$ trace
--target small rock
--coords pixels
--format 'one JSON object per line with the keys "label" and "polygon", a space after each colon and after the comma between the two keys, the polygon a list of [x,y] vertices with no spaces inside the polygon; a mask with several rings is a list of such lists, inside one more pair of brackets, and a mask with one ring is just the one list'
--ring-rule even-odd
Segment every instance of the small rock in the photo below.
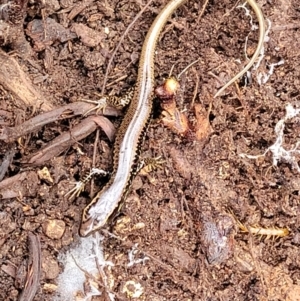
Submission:
{"label": "small rock", "polygon": [[[9,235],[8,234],[12,232],[16,229],[17,226],[15,222],[13,222],[10,216],[10,215],[5,212],[0,212],[0,247],[3,245],[6,239]],[[0,194],[1,196],[1,192]]]}
{"label": "small rock", "polygon": [[43,289],[44,291],[52,293],[56,291],[57,289],[57,285],[49,283],[45,283],[43,287]]}
{"label": "small rock", "polygon": [[45,278],[51,280],[51,279],[55,279],[58,276],[59,272],[60,272],[58,263],[54,259],[50,257],[45,257],[47,258],[44,258],[42,265],[43,272],[45,273]]}
{"label": "small rock", "polygon": [[67,246],[71,244],[73,241],[73,236],[71,231],[69,231],[71,230],[67,228],[62,238],[62,244],[63,246]]}
{"label": "small rock", "polygon": [[47,167],[42,168],[44,169],[38,170],[38,175],[40,179],[45,181],[46,183],[51,184],[54,182]]}
{"label": "small rock", "polygon": [[63,235],[65,231],[65,224],[63,221],[54,219],[56,220],[49,220],[44,223],[42,227],[44,232],[49,238],[54,239],[60,239]]}
{"label": "small rock", "polygon": [[139,230],[145,228],[145,223],[141,222],[138,223],[137,223],[133,226],[133,230]]}
{"label": "small rock", "polygon": [[60,6],[58,0],[49,0],[44,2],[45,8],[44,7],[45,11],[45,12],[47,15],[51,15],[52,14],[60,9]]}
{"label": "small rock", "polygon": [[292,240],[294,244],[299,245],[300,245],[300,233],[296,233],[293,238]]}
{"label": "small rock", "polygon": [[9,262],[6,263],[8,264],[2,264],[1,269],[4,272],[10,276],[14,278],[15,278],[16,274],[16,268],[17,267],[13,266],[13,264]]}
{"label": "small rock", "polygon": [[116,223],[115,227],[115,231],[119,233],[123,233],[123,234],[128,232],[129,230],[129,225],[131,221],[131,218],[129,216],[126,216],[119,218]]}
{"label": "small rock", "polygon": [[36,223],[31,220],[32,219],[26,218],[22,226],[22,230],[23,228],[24,230],[33,232],[41,225],[38,223]]}
{"label": "small rock", "polygon": [[97,69],[103,65],[105,61],[105,58],[98,52],[87,52],[83,57],[83,62],[85,67],[89,70],[93,70]]}

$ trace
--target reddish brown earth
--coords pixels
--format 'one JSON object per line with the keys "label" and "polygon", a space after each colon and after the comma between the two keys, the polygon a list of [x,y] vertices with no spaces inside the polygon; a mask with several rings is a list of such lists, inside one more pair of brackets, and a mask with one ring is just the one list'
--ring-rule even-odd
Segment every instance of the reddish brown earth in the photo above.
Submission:
{"label": "reddish brown earth", "polygon": [[[197,19],[204,3],[190,0],[176,11],[162,33],[155,58],[155,81],[158,86],[168,75],[174,64],[173,75],[178,74],[193,61],[200,60],[180,78],[180,91],[176,97],[178,111],[184,113],[193,131],[187,135],[182,135],[163,124],[159,101],[155,101],[154,115],[143,146],[142,157],[162,157],[165,163],[146,177],[138,175],[116,221],[106,227],[116,236],[104,235],[104,255],[115,264],[108,272],[113,281],[109,291],[115,294],[115,300],[130,300],[122,288],[129,279],[139,283],[145,292],[137,300],[300,300],[300,222],[299,173],[295,167],[297,155],[292,162],[279,162],[277,167],[272,165],[272,153],[255,160],[238,156],[242,153],[254,155],[262,154],[276,141],[275,124],[285,116],[285,105],[299,106],[300,71],[299,4],[297,0],[258,1],[266,18],[272,22],[268,40],[265,44],[265,56],[258,70],[252,72],[252,83],[245,86],[243,80],[228,88],[221,97],[213,98],[215,92],[241,69],[245,60],[245,38],[249,35],[246,51],[248,56],[252,56],[257,43],[258,31],[253,31],[244,10],[236,7],[236,1],[210,1],[201,19]],[[82,116],[93,105],[82,103],[82,99],[96,99],[102,89],[108,60],[125,30],[145,4],[138,1],[77,1],[73,0],[29,1],[16,0],[0,6],[2,21],[0,63],[0,121],[2,140],[0,144],[0,172],[5,174],[0,186],[0,300],[17,300],[27,283],[28,269],[34,277],[39,270],[38,251],[33,252],[27,237],[32,233],[40,240],[41,264],[41,278],[34,283],[38,287],[34,300],[53,300],[59,273],[63,268],[57,260],[58,253],[68,251],[78,240],[78,231],[83,207],[108,179],[96,179],[92,189],[90,184],[78,198],[69,200],[63,196],[72,187],[71,182],[82,178],[92,168],[95,139],[96,143],[95,165],[110,171],[113,142],[114,128],[118,128],[122,117],[119,111],[108,109],[106,118]],[[129,31],[114,58],[105,89],[106,94],[121,96],[136,82],[140,51],[148,29],[166,1],[154,1]],[[296,145],[299,134],[299,117],[287,120],[284,131],[284,148],[290,150]],[[150,257],[145,263],[128,268],[128,253],[137,242],[137,257]],[[268,72],[271,64],[283,60],[283,64],[275,68],[267,84],[259,85],[256,79],[258,72]],[[245,233],[240,230],[238,220],[249,230],[258,229],[266,230],[272,237]],[[54,108],[62,110],[50,117],[39,117]],[[110,300],[106,293],[92,300]],[[204,127],[198,137],[194,132],[200,130],[200,120]],[[102,129],[96,139],[96,124]],[[70,135],[66,143],[62,135]],[[35,120],[23,124],[35,116]]]}

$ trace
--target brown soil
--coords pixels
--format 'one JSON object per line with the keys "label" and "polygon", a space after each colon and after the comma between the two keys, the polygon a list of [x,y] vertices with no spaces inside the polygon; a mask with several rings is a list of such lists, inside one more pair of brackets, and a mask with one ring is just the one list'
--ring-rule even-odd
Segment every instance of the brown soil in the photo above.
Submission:
{"label": "brown soil", "polygon": [[[162,167],[145,176],[138,175],[118,218],[106,228],[116,236],[104,235],[104,255],[115,264],[109,272],[114,281],[110,289],[119,301],[131,299],[122,290],[129,279],[140,283],[145,292],[137,300],[300,300],[300,222],[299,173],[291,162],[279,162],[277,167],[273,166],[271,153],[256,160],[240,157],[241,153],[255,155],[264,153],[276,140],[275,125],[285,114],[285,107],[288,102],[296,106],[299,100],[300,52],[299,23],[300,13],[298,0],[259,1],[265,15],[271,22],[270,39],[265,45],[265,56],[259,68],[252,73],[252,82],[245,87],[244,80],[228,88],[222,97],[212,98],[216,91],[243,67],[237,60],[245,62],[244,45],[248,34],[247,55],[251,57],[256,47],[258,31],[253,31],[244,10],[236,7],[236,0],[210,1],[201,19],[196,21],[204,3],[191,0],[178,9],[165,28],[158,44],[155,59],[155,79],[158,86],[176,64],[172,74],[178,74],[193,61],[201,59],[181,77],[177,103],[178,110],[184,111],[194,129],[200,117],[195,113],[194,104],[200,104],[210,124],[201,139],[194,134],[182,135],[163,125],[160,105],[155,105],[154,114],[143,146],[142,157],[162,157],[165,161]],[[1,7],[1,17],[10,27],[3,31],[1,38],[2,46],[0,80],[1,84],[0,121],[3,128],[19,126],[24,131],[23,122],[51,109],[97,97],[94,92],[101,93],[106,68],[110,56],[127,27],[142,7],[138,1],[62,1],[51,0],[44,6],[42,1],[22,6],[23,1],[13,1],[19,6]],[[58,273],[58,253],[68,250],[78,239],[78,230],[83,208],[90,200],[90,184],[76,200],[69,200],[63,196],[72,187],[71,182],[83,177],[91,168],[96,133],[93,126],[87,129],[87,137],[74,134],[72,142],[55,152],[59,145],[41,154],[43,148],[60,135],[67,134],[83,120],[82,112],[65,118],[58,118],[47,124],[25,131],[21,138],[10,138],[11,132],[0,145],[1,169],[6,171],[0,190],[2,198],[0,205],[0,300],[17,300],[25,285],[28,256],[28,232],[38,235],[41,243],[42,273],[35,300],[52,300],[55,290]],[[138,20],[125,38],[114,59],[105,90],[106,94],[121,96],[135,84],[141,47],[149,27],[165,1],[154,1]],[[96,166],[110,171],[112,144],[105,133],[113,135],[113,129],[105,118],[96,121],[101,127],[95,162]],[[297,119],[288,120],[285,129],[284,149],[291,149],[296,145],[299,127]],[[139,252],[136,257],[148,256],[150,260],[128,269],[128,253],[137,242]],[[260,72],[268,72],[270,64],[284,60],[283,64],[276,67],[268,82],[262,85],[257,84],[256,75]],[[271,237],[240,232],[238,220],[249,229],[266,228]],[[108,178],[95,179],[93,193],[97,192]],[[118,129],[122,117],[108,117]],[[47,232],[50,223],[54,223],[54,233]],[[109,300],[105,294],[92,300]],[[110,115],[121,115],[113,109]],[[281,230],[288,228],[289,234]]]}

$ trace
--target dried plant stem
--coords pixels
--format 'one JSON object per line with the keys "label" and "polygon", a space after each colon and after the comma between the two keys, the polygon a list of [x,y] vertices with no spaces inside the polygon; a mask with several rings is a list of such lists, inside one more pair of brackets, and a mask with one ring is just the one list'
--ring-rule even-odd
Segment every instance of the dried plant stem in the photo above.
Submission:
{"label": "dried plant stem", "polygon": [[125,31],[120,38],[119,42],[116,47],[112,54],[107,66],[106,71],[103,82],[101,93],[103,96],[105,93],[105,88],[108,76],[112,62],[119,48],[125,37],[128,33],[129,31],[135,23],[149,6],[153,1],[154,0],[150,0],[142,9],[136,16],[133,20],[128,26]]}

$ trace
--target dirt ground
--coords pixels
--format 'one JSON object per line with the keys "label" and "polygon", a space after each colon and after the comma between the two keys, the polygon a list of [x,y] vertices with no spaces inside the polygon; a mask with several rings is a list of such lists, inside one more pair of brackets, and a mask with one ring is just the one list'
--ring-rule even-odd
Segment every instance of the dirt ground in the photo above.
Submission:
{"label": "dirt ground", "polygon": [[[180,77],[180,90],[176,96],[178,111],[186,116],[190,129],[188,133],[180,133],[163,121],[164,112],[156,98],[153,115],[142,150],[142,157],[160,157],[165,161],[161,167],[146,175],[137,176],[118,217],[105,227],[103,246],[104,257],[114,263],[114,267],[104,270],[113,280],[109,288],[103,286],[103,275],[98,278],[103,294],[92,300],[110,300],[108,289],[119,300],[300,300],[300,214],[299,192],[300,188],[297,151],[290,152],[275,166],[273,153],[253,159],[240,154],[261,155],[279,139],[274,126],[285,119],[284,138],[281,150],[291,150],[298,144],[299,117],[284,119],[288,102],[296,109],[299,105],[300,71],[300,8],[298,0],[258,0],[270,28],[265,44],[264,56],[260,66],[249,75],[227,89],[221,97],[213,98],[218,89],[237,73],[246,63],[245,53],[251,58],[257,44],[258,30],[252,30],[249,16],[236,0],[209,1],[202,18],[198,18],[204,1],[189,0],[177,10],[165,27],[158,43],[155,59],[155,81],[158,86],[171,73],[176,76],[193,61],[200,59]],[[114,129],[120,125],[122,113],[112,108],[106,109],[106,118],[83,115],[93,104],[83,103],[84,99],[97,99],[96,93],[101,94],[108,62],[123,33],[146,3],[134,0],[84,1],[69,0],[27,1],[18,0],[13,2],[1,1],[1,13],[0,120],[1,126],[0,165],[0,300],[52,300],[56,292],[57,277],[63,268],[57,258],[59,253],[66,251],[78,242],[78,230],[83,209],[108,178],[96,178],[93,185],[88,184],[79,197],[69,199],[64,196],[72,187],[72,182],[84,177],[93,165],[94,146],[96,142],[95,166],[111,171]],[[146,34],[156,15],[167,1],[155,0],[130,29],[113,59],[104,90],[105,94],[120,96],[136,83],[140,51]],[[130,280],[140,284],[144,293],[137,297],[123,290]],[[149,259],[127,268],[128,256],[134,245],[136,249],[135,257]],[[258,84],[257,76],[271,72],[267,83]],[[255,25],[255,14],[250,10]],[[96,123],[101,130],[96,134]],[[37,277],[41,264],[41,277]]]}

